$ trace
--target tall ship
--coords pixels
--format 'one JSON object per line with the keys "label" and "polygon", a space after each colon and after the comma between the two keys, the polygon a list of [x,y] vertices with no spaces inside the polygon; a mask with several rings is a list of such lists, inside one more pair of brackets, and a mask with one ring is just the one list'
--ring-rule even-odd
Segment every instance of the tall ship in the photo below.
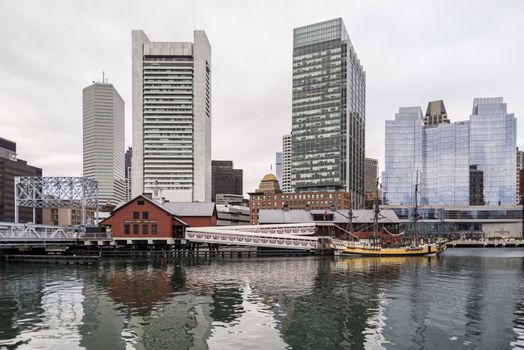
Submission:
{"label": "tall ship", "polygon": [[[352,222],[352,211],[350,208],[348,217],[349,223],[349,241],[343,246],[339,248],[339,254],[344,255],[375,256],[412,256],[435,255],[441,254],[446,248],[446,241],[438,241],[431,242],[426,239],[421,239],[418,234],[418,221],[420,217],[418,211],[418,171],[417,174],[415,187],[414,206],[412,224],[414,229],[408,238],[405,231],[395,234],[388,231],[383,227],[379,233],[379,224],[380,208],[378,200],[378,180],[377,183],[377,193],[375,197],[374,214],[373,231],[372,236],[365,240],[360,239],[356,240],[353,233]],[[398,243],[385,243],[382,238],[383,233],[399,237]]]}

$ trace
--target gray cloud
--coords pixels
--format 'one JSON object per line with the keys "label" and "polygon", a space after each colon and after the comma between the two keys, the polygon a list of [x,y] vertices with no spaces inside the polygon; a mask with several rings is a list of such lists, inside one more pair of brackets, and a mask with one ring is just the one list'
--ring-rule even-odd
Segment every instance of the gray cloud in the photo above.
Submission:
{"label": "gray cloud", "polygon": [[[274,161],[274,153],[280,149],[281,136],[291,129],[291,75],[292,31],[294,27],[337,17],[343,17],[357,52],[367,72],[367,156],[382,159],[384,150],[384,120],[392,118],[399,106],[421,105],[424,110],[429,100],[444,98],[450,118],[454,121],[468,119],[473,98],[477,96],[504,96],[509,108],[519,119],[524,114],[523,83],[524,28],[520,22],[524,14],[524,3],[520,1],[325,1],[139,1],[30,1],[0,1],[0,136],[16,141],[20,157],[43,168],[46,175],[80,175],[82,167],[82,88],[101,78],[101,71],[105,71],[126,102],[126,143],[131,144],[131,29],[143,29],[154,41],[191,41],[193,29],[206,29],[213,51],[213,159],[234,159],[236,167],[244,168],[245,192],[253,190]],[[519,121],[518,143],[522,146],[522,125]]]}

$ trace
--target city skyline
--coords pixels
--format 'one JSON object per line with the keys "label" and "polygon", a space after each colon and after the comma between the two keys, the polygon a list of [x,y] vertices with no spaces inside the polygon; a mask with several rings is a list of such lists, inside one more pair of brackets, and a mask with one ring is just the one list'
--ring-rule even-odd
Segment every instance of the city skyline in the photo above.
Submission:
{"label": "city skyline", "polygon": [[[470,16],[470,7],[447,2],[428,4],[412,4],[412,11],[400,11],[402,6],[385,3],[362,4],[341,2],[312,6],[293,6],[293,16],[275,2],[275,7],[264,4],[251,4],[244,9],[246,16],[233,16],[228,13],[235,4],[223,7],[207,2],[207,6],[188,5],[181,8],[166,2],[161,10],[144,17],[146,6],[135,3],[126,8],[126,16],[119,16],[119,4],[111,4],[95,11],[96,6],[56,2],[53,7],[34,2],[29,13],[25,10],[29,4],[0,4],[0,12],[8,15],[2,20],[0,36],[4,43],[0,60],[0,72],[5,76],[0,86],[0,119],[5,137],[17,142],[20,157],[43,169],[45,175],[79,175],[82,167],[81,89],[106,71],[109,80],[121,94],[126,104],[126,146],[131,146],[131,29],[142,28],[156,41],[189,41],[195,28],[205,30],[213,49],[213,159],[233,159],[237,167],[244,169],[245,192],[253,191],[281,146],[281,136],[291,129],[291,88],[292,32],[293,28],[342,16],[367,73],[366,157],[377,158],[384,164],[384,122],[401,106],[419,105],[426,101],[443,99],[452,122],[467,119],[470,113],[469,101],[474,97],[504,96],[518,120],[524,113],[524,105],[519,78],[523,69],[519,63],[520,54],[515,47],[524,30],[513,26],[524,8],[522,4],[485,2],[476,6],[476,16]],[[269,13],[283,19],[268,29],[261,29]],[[250,37],[232,54],[230,41]],[[58,53],[71,63],[66,71],[59,65]],[[518,124],[516,145],[522,147],[522,125]],[[218,22],[207,19],[210,14],[226,18]],[[268,62],[261,53],[270,50],[274,55]],[[177,22],[168,14],[178,9]],[[98,29],[89,25],[93,19],[99,24]],[[42,11],[47,14],[45,20],[37,17]],[[239,96],[236,91],[246,91],[246,95]],[[53,42],[42,40],[54,36]],[[61,30],[63,25],[70,27],[67,31]],[[239,34],[238,27],[247,28]]]}

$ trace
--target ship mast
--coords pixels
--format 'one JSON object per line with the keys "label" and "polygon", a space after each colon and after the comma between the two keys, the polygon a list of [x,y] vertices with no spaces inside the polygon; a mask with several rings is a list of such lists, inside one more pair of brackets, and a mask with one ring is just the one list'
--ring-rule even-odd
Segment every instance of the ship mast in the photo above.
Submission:
{"label": "ship mast", "polygon": [[348,241],[350,241],[354,240],[353,233],[353,224],[352,219],[353,215],[352,210],[352,204],[351,197],[349,201],[348,218],[348,231],[349,235],[348,237]]}
{"label": "ship mast", "polygon": [[374,223],[373,227],[374,227],[373,231],[374,239],[374,243],[376,244],[378,236],[378,222],[380,210],[379,206],[378,197],[378,192],[379,180],[377,177],[376,184],[376,191],[374,201]]}
{"label": "ship mast", "polygon": [[415,235],[414,233],[415,242],[418,246],[418,227],[417,223],[418,219],[418,168],[416,174],[415,194],[414,198],[415,200],[413,218],[414,227]]}

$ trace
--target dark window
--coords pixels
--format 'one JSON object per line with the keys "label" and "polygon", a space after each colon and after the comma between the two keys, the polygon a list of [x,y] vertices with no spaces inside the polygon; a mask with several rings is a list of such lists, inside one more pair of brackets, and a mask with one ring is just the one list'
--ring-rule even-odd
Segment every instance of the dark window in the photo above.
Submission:
{"label": "dark window", "polygon": [[137,205],[144,205],[144,200],[138,200],[137,203]]}
{"label": "dark window", "polygon": [[148,226],[150,225],[146,224],[143,224],[142,227],[142,234],[147,234],[149,233]]}
{"label": "dark window", "polygon": [[134,224],[133,227],[133,234],[139,234],[139,226],[138,224]]}
{"label": "dark window", "polygon": [[144,219],[148,219],[149,218],[148,213],[149,212],[143,212],[142,215],[143,220]]}
{"label": "dark window", "polygon": [[139,212],[133,212],[133,219],[138,220],[139,218]]}
{"label": "dark window", "polygon": [[124,227],[124,234],[126,234],[126,235],[130,234],[130,226],[129,224],[125,224]]}
{"label": "dark window", "polygon": [[151,233],[153,234],[157,234],[158,232],[157,224],[152,224],[151,227]]}

